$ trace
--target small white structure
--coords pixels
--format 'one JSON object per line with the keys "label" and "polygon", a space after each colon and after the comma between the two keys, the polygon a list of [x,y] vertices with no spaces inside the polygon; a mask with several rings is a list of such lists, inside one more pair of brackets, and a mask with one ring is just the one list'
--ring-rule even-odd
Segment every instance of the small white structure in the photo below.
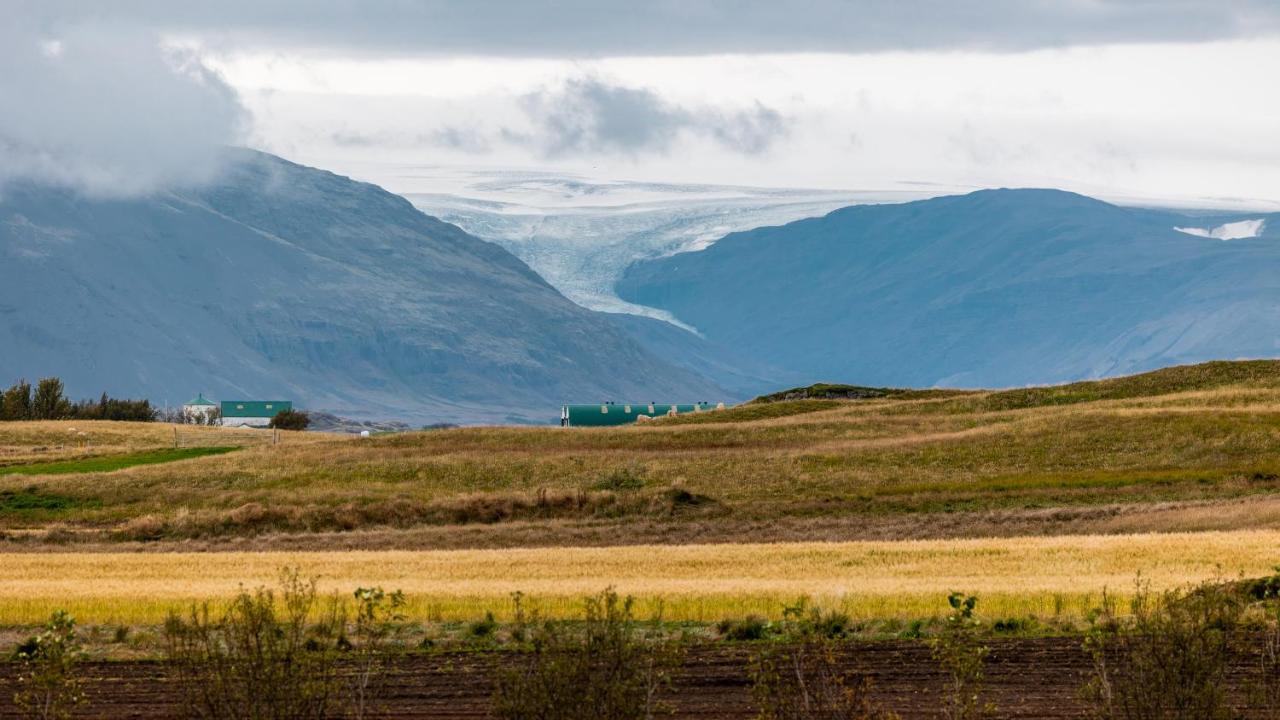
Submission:
{"label": "small white structure", "polygon": [[217,404],[205,398],[201,392],[196,397],[184,404],[182,408],[183,422],[190,424],[196,424],[205,425],[212,424],[212,421],[217,419],[219,408]]}

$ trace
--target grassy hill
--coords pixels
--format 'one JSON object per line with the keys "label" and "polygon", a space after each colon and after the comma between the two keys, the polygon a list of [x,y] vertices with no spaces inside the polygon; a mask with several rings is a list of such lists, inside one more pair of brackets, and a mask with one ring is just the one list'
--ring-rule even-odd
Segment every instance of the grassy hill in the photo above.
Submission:
{"label": "grassy hill", "polygon": [[[405,433],[362,439],[303,434],[274,446],[247,447],[230,453],[105,472],[22,473],[12,466],[0,478],[0,494],[23,495],[24,511],[0,509],[0,527],[16,545],[44,540],[105,542],[202,540],[298,546],[500,546],[549,544],[879,538],[1280,527],[1280,361],[1213,362],[1096,382],[992,392],[894,391],[866,399],[801,399],[751,403],[731,410],[665,419],[633,427],[588,429],[491,427]],[[32,425],[0,424],[0,456],[35,462],[32,443],[49,443]],[[138,433],[136,442],[117,438],[111,447],[135,453],[173,443],[166,426],[111,426],[112,433]],[[42,432],[55,439],[67,432],[57,424],[44,424]]]}

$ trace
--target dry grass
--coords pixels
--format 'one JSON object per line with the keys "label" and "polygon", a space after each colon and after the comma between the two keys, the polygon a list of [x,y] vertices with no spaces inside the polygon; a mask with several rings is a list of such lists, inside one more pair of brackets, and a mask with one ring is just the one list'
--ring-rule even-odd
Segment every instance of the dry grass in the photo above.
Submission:
{"label": "dry grass", "polygon": [[[96,421],[32,421],[32,422],[0,422],[0,466],[40,463],[116,454],[131,453],[174,447],[175,426],[163,423]],[[262,432],[219,427],[181,426],[177,428],[183,446],[233,446],[261,444],[265,437]],[[286,441],[294,443],[315,441],[317,434],[286,433]]]}
{"label": "dry grass", "polygon": [[[697,422],[660,420],[636,427],[588,429],[536,428],[467,428],[349,440],[308,434],[275,447],[250,448],[227,455],[113,472],[0,480],[0,490],[48,496],[56,510],[20,515],[0,513],[0,530],[23,531],[58,526],[101,529],[119,539],[195,538],[519,521],[607,523],[723,521],[728,527],[813,518],[862,518],[871,526],[885,518],[973,516],[1095,507],[1211,503],[1280,496],[1280,362],[1213,363],[1098,383],[961,395],[938,393],[856,401],[807,401],[750,406],[757,409],[698,415]],[[58,423],[0,426],[0,446],[14,446],[67,433]],[[104,428],[127,436],[102,439],[118,449],[162,442],[165,426],[145,426]],[[674,488],[708,500],[694,505],[668,502]],[[1254,527],[1243,513],[1238,527]]]}
{"label": "dry grass", "polygon": [[581,597],[609,586],[636,596],[647,611],[662,605],[667,619],[709,621],[755,612],[777,618],[784,604],[804,595],[827,607],[840,607],[858,618],[927,617],[941,613],[945,595],[955,589],[977,594],[987,616],[1078,617],[1096,605],[1104,588],[1124,597],[1139,574],[1157,589],[1211,578],[1269,574],[1280,555],[1280,531],[888,542],[708,545],[410,552],[352,552],[161,554],[0,554],[0,625],[36,622],[55,608],[68,608],[87,623],[155,623],[171,608],[195,599],[228,597],[243,585],[271,584],[281,566],[295,566],[319,578],[323,588],[345,593],[357,586],[377,585],[406,591],[411,618],[430,621],[474,619],[489,610],[503,618],[512,592],[524,591],[545,614],[562,615],[574,612]]}

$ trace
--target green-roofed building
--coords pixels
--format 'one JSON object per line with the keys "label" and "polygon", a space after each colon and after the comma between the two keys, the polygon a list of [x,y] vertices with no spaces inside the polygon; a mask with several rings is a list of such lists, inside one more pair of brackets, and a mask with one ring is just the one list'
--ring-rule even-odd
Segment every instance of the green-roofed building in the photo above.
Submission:
{"label": "green-roofed building", "polygon": [[221,421],[223,426],[236,427],[240,426],[261,427],[267,427],[274,416],[280,412],[292,409],[291,401],[277,400],[254,401],[248,400],[221,401]]}
{"label": "green-roofed building", "polygon": [[724,408],[723,402],[716,405],[704,402],[689,404],[620,403],[607,402],[598,404],[569,404],[562,406],[561,425],[568,427],[594,427],[633,424],[639,421],[672,415],[710,411]]}
{"label": "green-roofed building", "polygon": [[182,410],[184,422],[190,424],[209,424],[217,416],[218,404],[204,397],[201,392],[195,397],[184,404]]}

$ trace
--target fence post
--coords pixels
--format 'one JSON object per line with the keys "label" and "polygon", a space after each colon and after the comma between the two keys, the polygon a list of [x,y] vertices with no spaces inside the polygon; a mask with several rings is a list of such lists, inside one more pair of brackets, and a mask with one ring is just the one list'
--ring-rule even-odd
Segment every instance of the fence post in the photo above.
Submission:
{"label": "fence post", "polygon": [[174,438],[174,449],[178,449],[179,443],[178,430],[176,426],[173,428]]}

